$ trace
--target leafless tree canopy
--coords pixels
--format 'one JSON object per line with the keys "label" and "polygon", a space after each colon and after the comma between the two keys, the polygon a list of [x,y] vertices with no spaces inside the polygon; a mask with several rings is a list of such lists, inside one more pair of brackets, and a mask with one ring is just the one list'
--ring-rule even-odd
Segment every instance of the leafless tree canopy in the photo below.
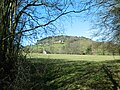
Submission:
{"label": "leafless tree canopy", "polygon": [[22,38],[26,37],[31,36],[34,38],[38,35],[48,33],[54,33],[59,30],[57,28],[59,20],[63,17],[66,17],[75,13],[80,13],[89,9],[95,6],[95,5],[91,3],[93,1],[91,0],[86,0],[88,1],[82,0],[0,0],[0,76],[0,87],[1,89],[11,88],[14,80],[15,80],[16,76],[16,74],[18,71],[18,60],[22,58],[20,58],[21,52],[20,54],[21,42]]}
{"label": "leafless tree canopy", "polygon": [[98,8],[96,12],[94,12],[95,16],[94,18],[93,16],[94,25],[93,25],[94,27],[92,28],[97,29],[97,31],[96,35],[98,36],[102,36],[103,41],[104,40],[108,40],[113,41],[118,43],[119,41],[119,33],[120,35],[119,31],[120,27],[119,28],[120,22],[120,12],[119,14],[120,8],[120,0],[100,0],[100,1],[98,0],[98,2],[103,1],[105,1],[100,4],[98,4],[97,8]]}

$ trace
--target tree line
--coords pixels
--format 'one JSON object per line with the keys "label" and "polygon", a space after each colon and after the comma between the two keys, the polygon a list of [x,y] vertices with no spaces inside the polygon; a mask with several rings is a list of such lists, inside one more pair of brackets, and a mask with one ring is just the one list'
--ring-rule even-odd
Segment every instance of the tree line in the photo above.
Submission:
{"label": "tree line", "polygon": [[103,41],[105,42],[101,41],[102,42],[98,41],[94,41],[88,38],[84,37],[71,36],[67,36],[61,35],[63,36],[56,36],[44,38],[40,40],[38,40],[36,44],[31,46],[26,46],[25,49],[29,48],[31,53],[43,53],[43,51],[45,51],[49,54],[71,54],[86,55],[120,55],[120,52],[119,45],[109,41]]}

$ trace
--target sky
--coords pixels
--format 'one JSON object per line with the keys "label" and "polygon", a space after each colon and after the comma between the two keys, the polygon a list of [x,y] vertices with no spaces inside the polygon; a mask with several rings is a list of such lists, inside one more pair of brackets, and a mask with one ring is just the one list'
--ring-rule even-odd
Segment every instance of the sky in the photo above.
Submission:
{"label": "sky", "polygon": [[83,36],[89,38],[91,38],[90,28],[91,29],[90,23],[91,22],[87,21],[80,20],[76,18],[76,19],[73,20],[72,23],[66,23],[65,26],[65,33],[66,35],[75,36]]}
{"label": "sky", "polygon": [[[64,25],[63,24],[64,28],[64,32],[63,35],[74,36],[79,36],[77,37],[83,36],[89,38],[91,38],[90,34],[91,35],[89,32],[90,32],[91,25],[90,27],[90,22],[88,21],[83,21],[86,19],[87,20],[88,17],[84,17],[84,13],[80,13],[79,15],[74,15],[76,16],[72,15],[72,21],[70,16],[70,18],[66,18],[69,20],[67,22],[66,20],[64,21],[65,20],[62,21]],[[24,46],[33,44],[37,42],[37,39],[31,40],[32,39],[28,40],[24,40],[23,46],[24,44]],[[50,36],[48,34],[47,36],[43,36],[43,38],[46,37]],[[39,7],[38,10],[40,10],[41,11]],[[45,13],[44,11],[43,13]],[[40,39],[42,39],[41,37]]]}
{"label": "sky", "polygon": [[[90,30],[91,26],[90,27],[91,23],[89,21],[85,21],[81,19],[83,18],[79,19],[81,18],[74,18],[70,23],[69,21],[64,23],[64,31],[63,35],[72,36],[79,36],[77,37],[83,36],[94,40],[91,36]],[[30,45],[32,45],[36,43],[37,41],[37,39],[33,39],[35,40],[28,40],[24,42],[23,46]]]}

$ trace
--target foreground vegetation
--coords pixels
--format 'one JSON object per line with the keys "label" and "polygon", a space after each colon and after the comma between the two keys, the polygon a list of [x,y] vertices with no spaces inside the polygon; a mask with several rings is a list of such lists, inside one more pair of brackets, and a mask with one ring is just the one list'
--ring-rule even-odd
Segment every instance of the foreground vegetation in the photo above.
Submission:
{"label": "foreground vegetation", "polygon": [[[27,58],[32,62],[31,65],[31,69],[30,74],[31,72],[30,79],[27,89],[42,90],[117,90],[116,87],[118,88],[119,85],[120,87],[120,60],[118,60],[118,56],[114,57],[117,58],[114,60],[112,56],[86,56],[68,55],[47,55],[35,54],[31,54],[31,58]],[[100,62],[95,62],[98,61]],[[116,83],[116,86],[115,85]]]}

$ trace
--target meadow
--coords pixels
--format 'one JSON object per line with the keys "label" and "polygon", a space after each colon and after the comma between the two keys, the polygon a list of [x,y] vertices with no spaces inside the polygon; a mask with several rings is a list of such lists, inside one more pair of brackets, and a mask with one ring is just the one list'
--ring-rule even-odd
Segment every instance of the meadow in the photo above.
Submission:
{"label": "meadow", "polygon": [[31,69],[30,74],[31,72],[30,78],[31,76],[29,83],[27,87],[30,87],[30,89],[35,90],[119,90],[120,82],[120,56],[111,56],[93,55],[74,55],[56,54],[49,54],[45,55],[37,53],[32,53],[27,56],[28,59],[31,63]]}
{"label": "meadow", "polygon": [[80,55],[66,54],[46,54],[34,53],[30,53],[28,56],[28,57],[35,58],[51,59],[61,59],[67,61],[97,61],[98,62],[103,61],[107,61],[120,59],[120,56],[106,55]]}

